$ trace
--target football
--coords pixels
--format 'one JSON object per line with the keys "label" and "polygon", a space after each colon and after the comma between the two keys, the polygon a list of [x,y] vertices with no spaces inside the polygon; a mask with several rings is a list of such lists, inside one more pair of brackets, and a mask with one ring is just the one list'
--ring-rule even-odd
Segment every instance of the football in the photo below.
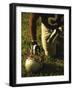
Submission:
{"label": "football", "polygon": [[39,60],[38,58],[36,61],[36,59],[29,57],[28,57],[25,62],[25,68],[27,72],[36,72],[41,68],[42,64]]}

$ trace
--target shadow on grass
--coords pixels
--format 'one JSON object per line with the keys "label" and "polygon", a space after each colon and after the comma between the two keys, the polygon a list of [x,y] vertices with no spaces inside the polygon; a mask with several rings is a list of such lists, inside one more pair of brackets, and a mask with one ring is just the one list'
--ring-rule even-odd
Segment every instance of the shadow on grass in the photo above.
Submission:
{"label": "shadow on grass", "polygon": [[45,65],[44,63],[41,71],[42,72],[44,76],[48,76],[59,75],[63,75],[64,73],[64,71],[63,66],[56,64],[52,64],[48,63],[50,64],[45,63]]}
{"label": "shadow on grass", "polygon": [[38,76],[53,76],[64,75],[64,64],[62,63],[63,64],[59,63],[43,63],[41,69],[40,69],[36,72],[32,72],[28,73],[25,71],[22,75],[22,77],[32,77],[35,76],[33,77]]}

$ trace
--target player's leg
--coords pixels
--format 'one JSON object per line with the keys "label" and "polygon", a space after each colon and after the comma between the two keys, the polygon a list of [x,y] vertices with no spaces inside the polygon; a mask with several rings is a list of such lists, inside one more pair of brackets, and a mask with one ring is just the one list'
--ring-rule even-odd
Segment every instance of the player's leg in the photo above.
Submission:
{"label": "player's leg", "polygon": [[36,54],[37,53],[36,50],[38,47],[37,43],[37,39],[36,34],[37,36],[36,29],[36,23],[39,16],[40,15],[36,14],[32,13],[30,16],[29,21],[29,28],[31,36],[32,44],[31,49],[33,54]]}
{"label": "player's leg", "polygon": [[41,25],[41,34],[42,46],[44,50],[46,56],[48,56],[48,49],[47,38],[49,38],[50,34],[48,31],[48,29],[42,22]]}

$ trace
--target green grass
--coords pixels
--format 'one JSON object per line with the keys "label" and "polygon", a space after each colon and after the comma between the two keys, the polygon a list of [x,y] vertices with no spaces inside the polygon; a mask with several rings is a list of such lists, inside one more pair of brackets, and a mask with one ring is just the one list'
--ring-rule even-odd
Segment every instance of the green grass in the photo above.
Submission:
{"label": "green grass", "polygon": [[41,50],[41,54],[40,54],[43,58],[44,56],[44,64],[43,62],[42,67],[38,72],[34,73],[32,72],[31,74],[26,72],[25,67],[24,68],[25,61],[27,57],[27,55],[29,52],[31,45],[31,36],[29,30],[29,17],[30,13],[22,13],[21,16],[21,47],[22,55],[21,53],[22,57],[21,55],[22,59],[21,64],[22,62],[21,67],[22,71],[21,75],[22,73],[22,77],[35,76],[51,76],[60,75],[64,75],[64,63],[63,59],[55,58],[51,57],[49,58],[45,57],[44,52],[42,49],[41,40],[41,26],[40,28],[41,19],[39,18],[37,22],[37,34],[38,32],[37,36],[37,40],[40,46]]}

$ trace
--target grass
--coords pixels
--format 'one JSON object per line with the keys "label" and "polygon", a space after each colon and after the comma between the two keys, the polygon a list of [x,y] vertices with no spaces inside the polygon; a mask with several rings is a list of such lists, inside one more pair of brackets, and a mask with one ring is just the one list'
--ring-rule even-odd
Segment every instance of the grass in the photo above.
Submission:
{"label": "grass", "polygon": [[22,77],[35,76],[51,76],[64,75],[64,62],[62,57],[62,59],[50,57],[48,58],[49,57],[45,57],[44,52],[42,49],[41,40],[41,26],[40,28],[41,19],[39,18],[37,22],[37,34],[38,32],[37,36],[37,40],[40,46],[41,50],[41,54],[40,54],[44,59],[44,64],[43,62],[42,67],[38,72],[32,73],[27,73],[24,66],[26,58],[27,58],[27,53],[28,55],[31,45],[31,36],[29,30],[29,17],[30,13],[22,13],[21,18],[21,28],[22,26],[21,33],[21,47],[22,45],[21,49],[22,53],[21,56],[22,54],[22,59],[21,63],[23,64],[21,64],[22,74],[21,72]]}

